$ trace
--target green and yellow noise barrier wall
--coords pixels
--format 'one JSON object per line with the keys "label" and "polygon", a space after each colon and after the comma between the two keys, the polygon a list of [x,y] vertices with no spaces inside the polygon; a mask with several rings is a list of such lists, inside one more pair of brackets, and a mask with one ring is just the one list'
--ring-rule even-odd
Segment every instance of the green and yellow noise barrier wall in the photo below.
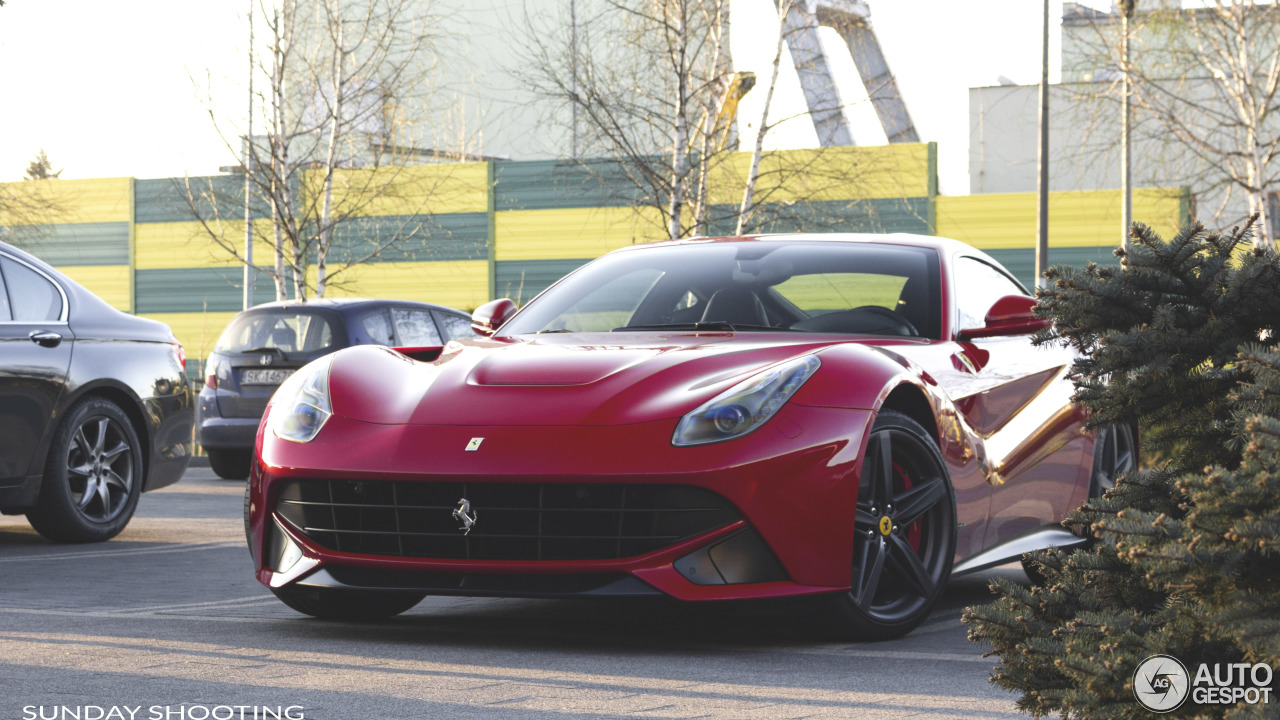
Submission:
{"label": "green and yellow noise barrier wall", "polygon": [[[410,224],[418,230],[343,276],[327,295],[399,298],[428,301],[469,310],[497,296],[526,301],[566,273],[611,250],[666,237],[661,215],[614,163],[551,161],[493,162],[411,166],[395,171],[394,191],[355,209],[333,251],[334,262]],[[233,174],[198,178],[55,180],[5,184],[6,197],[38,196],[57,210],[52,223],[19,228],[0,206],[1,237],[39,255],[119,309],[167,322],[192,358],[204,358],[242,302],[242,266],[210,238],[196,211],[239,247],[244,243],[243,179]],[[1036,199],[1032,193],[938,197],[935,143],[775,152],[764,159],[757,198],[765,197],[754,227],[761,232],[906,232],[953,237],[988,251],[1030,285],[1033,281]],[[1050,263],[1115,262],[1111,253],[1119,239],[1121,204],[1117,191],[1053,192],[1050,203]],[[707,188],[710,234],[732,233],[730,215],[739,202],[750,155],[736,152],[709,172]],[[1136,190],[1133,217],[1166,232],[1180,226],[1189,215],[1190,192],[1182,188]],[[256,261],[270,265],[270,226],[265,207],[254,207]],[[271,279],[261,274],[254,285],[257,303],[275,299]],[[362,174],[394,171],[359,169],[340,179],[354,187],[371,179]]]}

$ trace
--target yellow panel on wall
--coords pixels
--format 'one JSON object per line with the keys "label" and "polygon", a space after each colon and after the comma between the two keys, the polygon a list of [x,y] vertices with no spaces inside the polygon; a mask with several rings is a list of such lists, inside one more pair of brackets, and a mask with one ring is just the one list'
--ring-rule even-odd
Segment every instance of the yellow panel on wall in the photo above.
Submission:
{"label": "yellow panel on wall", "polygon": [[[237,266],[241,263],[228,251],[219,245],[200,222],[141,223],[134,225],[135,241],[135,267],[141,269],[211,267]],[[270,242],[271,224],[269,220],[254,220],[255,233],[254,258],[256,264],[272,265],[274,261]],[[210,223],[210,227],[235,248],[237,252],[243,251],[244,235],[244,221],[223,221],[220,225]]]}
{"label": "yellow panel on wall", "polygon": [[62,266],[57,269],[89,290],[113,307],[127,312],[131,311],[130,302],[130,280],[129,267],[124,265],[113,265],[109,266]]}
{"label": "yellow panel on wall", "polygon": [[[882,146],[817,148],[767,152],[762,156],[755,196],[757,202],[808,202],[855,199],[917,197],[928,196],[933,185],[930,143],[902,143]],[[741,202],[752,155],[748,151],[731,154],[713,170],[710,182],[710,200],[716,204],[737,204]]]}
{"label": "yellow panel on wall", "polygon": [[[1035,193],[1010,193],[937,198],[938,235],[963,241],[983,249],[1035,247],[1037,227],[1037,197]],[[1049,216],[1049,243],[1057,247],[1119,245],[1121,238],[1121,196],[1119,190],[1101,190],[1050,193]],[[1180,188],[1144,188],[1133,190],[1133,219],[1151,226],[1163,235],[1170,236],[1183,221],[1185,191]]]}
{"label": "yellow panel on wall", "polygon": [[[436,262],[374,263],[355,266],[335,278],[337,283],[326,290],[326,297],[359,297],[412,300],[440,304],[468,312],[488,301],[488,265],[486,261],[438,261]],[[309,277],[314,286],[316,276],[314,267],[309,270]]]}
{"label": "yellow panel on wall", "polygon": [[163,322],[169,325],[175,336],[183,345],[189,361],[200,358],[207,358],[221,333],[236,314],[232,312],[211,312],[207,313],[161,313],[147,314],[142,316]]}
{"label": "yellow panel on wall", "polygon": [[[488,163],[447,163],[440,164],[339,171],[334,178],[334,214],[363,216],[380,215],[402,215],[486,212],[488,207]],[[306,176],[307,193],[319,198],[324,173],[310,170]]]}
{"label": "yellow panel on wall", "polygon": [[32,212],[0,210],[0,224],[33,224],[111,222],[131,222],[132,178],[103,178],[75,180],[48,180],[5,183],[3,192],[14,200],[12,206],[32,208]]}
{"label": "yellow panel on wall", "polygon": [[656,208],[611,207],[516,211],[495,213],[495,256],[498,261],[552,259],[592,259],[612,250],[630,245],[665,239],[662,215]]}

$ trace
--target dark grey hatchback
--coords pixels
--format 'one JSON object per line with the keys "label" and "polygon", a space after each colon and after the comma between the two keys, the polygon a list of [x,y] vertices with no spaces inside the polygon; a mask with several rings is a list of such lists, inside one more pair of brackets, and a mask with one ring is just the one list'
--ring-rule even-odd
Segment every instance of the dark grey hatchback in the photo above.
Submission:
{"label": "dark grey hatchback", "polygon": [[272,394],[296,369],[317,358],[352,345],[373,344],[400,347],[437,347],[451,340],[475,337],[470,316],[456,309],[413,301],[356,299],[320,299],[304,302],[279,302],[260,305],[238,314],[220,336],[207,361],[204,386],[198,401],[198,440],[207,453],[214,473],[228,480],[248,477],[258,423]]}

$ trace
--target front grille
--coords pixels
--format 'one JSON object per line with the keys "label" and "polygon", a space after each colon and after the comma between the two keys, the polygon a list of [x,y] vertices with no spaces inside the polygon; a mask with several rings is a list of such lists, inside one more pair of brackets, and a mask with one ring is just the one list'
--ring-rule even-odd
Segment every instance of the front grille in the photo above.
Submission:
{"label": "front grille", "polygon": [[[627,558],[657,550],[736,521],[741,517],[728,501],[710,490],[682,485],[364,481],[320,479],[295,479],[284,482],[275,508],[279,515],[320,547],[342,552],[399,557],[492,560],[574,560]],[[477,523],[465,536],[453,514],[463,497],[469,501]]]}

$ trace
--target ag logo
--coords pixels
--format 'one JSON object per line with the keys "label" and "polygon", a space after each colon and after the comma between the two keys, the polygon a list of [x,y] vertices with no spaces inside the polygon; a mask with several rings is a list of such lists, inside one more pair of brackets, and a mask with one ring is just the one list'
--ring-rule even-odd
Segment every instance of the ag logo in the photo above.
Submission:
{"label": "ag logo", "polygon": [[1190,685],[1190,677],[1185,667],[1179,660],[1168,655],[1154,655],[1143,661],[1136,669],[1132,680],[1133,690],[1136,698],[1142,706],[1154,712],[1161,713],[1172,711],[1182,705],[1189,695]]}

